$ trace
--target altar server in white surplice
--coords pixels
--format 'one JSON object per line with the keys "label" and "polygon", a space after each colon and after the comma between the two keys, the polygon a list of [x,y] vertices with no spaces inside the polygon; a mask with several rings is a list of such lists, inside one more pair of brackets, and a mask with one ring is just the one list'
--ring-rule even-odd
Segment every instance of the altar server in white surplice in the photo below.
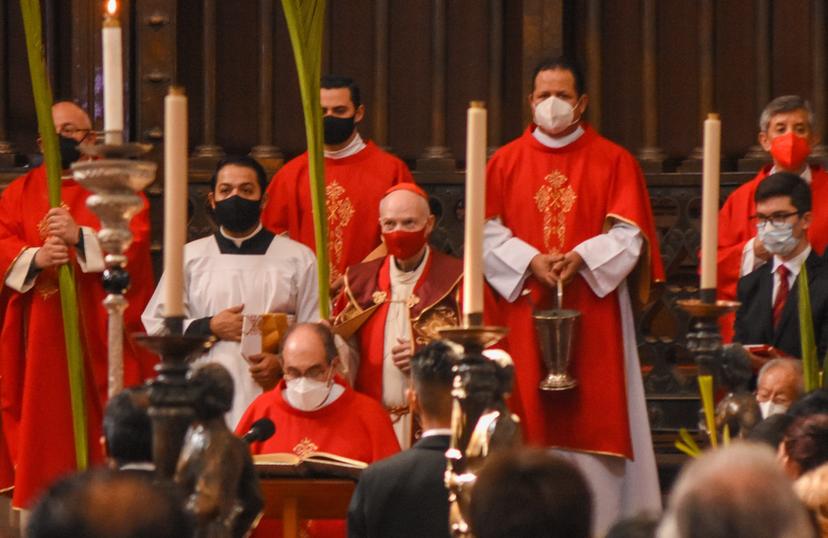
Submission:
{"label": "altar server in white surplice", "polygon": [[[280,375],[278,356],[269,352],[243,357],[240,345],[244,315],[280,312],[294,316],[297,322],[318,321],[318,292],[315,256],[309,248],[282,235],[276,235],[262,227],[260,220],[261,207],[265,199],[266,175],[261,166],[250,157],[232,157],[220,161],[211,181],[211,191],[207,197],[220,230],[213,235],[187,243],[184,250],[184,268],[185,334],[212,335],[218,340],[198,362],[218,362],[229,370],[234,379],[235,394],[232,408],[226,417],[229,428],[234,428],[249,404],[264,390],[269,390],[275,386]],[[153,334],[162,331],[164,307],[163,301],[164,275],[142,317],[147,332]]]}

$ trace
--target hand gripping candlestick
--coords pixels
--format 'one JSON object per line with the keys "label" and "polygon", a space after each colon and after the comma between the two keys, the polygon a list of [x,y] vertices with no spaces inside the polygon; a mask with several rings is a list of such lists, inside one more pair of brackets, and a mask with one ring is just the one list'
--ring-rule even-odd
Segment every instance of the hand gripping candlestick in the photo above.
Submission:
{"label": "hand gripping candlestick", "polygon": [[123,313],[129,303],[124,296],[130,285],[129,275],[126,269],[127,259],[125,253],[134,239],[129,227],[130,219],[144,207],[144,199],[137,194],[150,184],[155,178],[156,164],[148,161],[130,160],[149,150],[151,146],[137,143],[122,144],[82,145],[78,147],[83,153],[98,158],[95,160],[77,162],[72,165],[74,180],[93,193],[87,200],[87,205],[100,219],[101,227],[97,234],[101,247],[105,254],[106,269],[103,274],[103,286],[107,294],[103,302],[108,312],[108,393],[110,397],[119,392],[123,387],[123,340],[124,336]]}

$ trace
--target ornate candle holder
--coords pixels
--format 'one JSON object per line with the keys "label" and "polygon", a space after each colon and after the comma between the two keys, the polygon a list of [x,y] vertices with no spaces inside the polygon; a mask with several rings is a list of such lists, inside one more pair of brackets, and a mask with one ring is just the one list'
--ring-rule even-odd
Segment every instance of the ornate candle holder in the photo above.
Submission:
{"label": "ornate candle holder", "polygon": [[511,414],[505,402],[505,394],[511,392],[514,378],[514,367],[511,360],[505,352],[496,360],[485,357],[482,353],[484,348],[497,342],[507,334],[507,328],[482,326],[482,315],[466,315],[465,326],[439,329],[440,336],[463,346],[464,350],[462,357],[454,366],[452,425],[450,448],[446,453],[447,465],[445,480],[449,492],[450,510],[450,529],[453,536],[464,537],[470,536],[468,521],[470,494],[478,473],[490,451],[512,447],[520,443],[520,430],[518,418]]}
{"label": "ornate candle holder", "polygon": [[718,321],[720,317],[728,313],[733,312],[739,308],[740,303],[734,301],[693,299],[676,301],[678,305],[696,321],[687,335],[687,348],[694,356],[700,375],[708,374],[713,376],[714,380],[720,377],[719,368],[719,360],[722,349],[722,341]]}
{"label": "ornate candle holder", "polygon": [[79,147],[82,152],[98,159],[74,163],[72,167],[74,179],[92,193],[86,204],[100,219],[101,227],[97,235],[105,255],[106,268],[103,274],[103,285],[107,295],[103,302],[108,312],[108,393],[110,397],[123,389],[123,313],[129,303],[124,296],[130,285],[129,275],[126,269],[127,259],[125,253],[133,239],[129,226],[130,219],[143,208],[143,199],[137,194],[155,180],[156,164],[152,162],[132,160],[151,149],[151,145],[129,143],[114,145],[105,144]]}
{"label": "ornate candle holder", "polygon": [[186,432],[194,417],[193,405],[195,396],[194,389],[187,381],[187,373],[189,369],[189,361],[199,356],[211,347],[213,340],[207,337],[185,335],[181,334],[181,318],[168,318],[164,321],[167,328],[166,334],[154,335],[134,335],[135,341],[160,357],[161,361],[156,367],[158,375],[150,384],[150,405],[149,412],[153,427],[153,458],[158,476],[168,479],[173,479]]}

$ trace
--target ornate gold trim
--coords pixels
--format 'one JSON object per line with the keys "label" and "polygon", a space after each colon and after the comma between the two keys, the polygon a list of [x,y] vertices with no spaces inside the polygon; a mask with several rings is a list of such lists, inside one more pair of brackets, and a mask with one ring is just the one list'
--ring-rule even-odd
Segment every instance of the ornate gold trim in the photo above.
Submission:
{"label": "ornate gold trim", "polygon": [[446,297],[453,292],[454,289],[456,288],[463,277],[463,274],[461,273],[454,282],[443,295],[423,308],[419,315],[415,317],[409,319],[412,323],[419,320],[425,312],[440,302]]}

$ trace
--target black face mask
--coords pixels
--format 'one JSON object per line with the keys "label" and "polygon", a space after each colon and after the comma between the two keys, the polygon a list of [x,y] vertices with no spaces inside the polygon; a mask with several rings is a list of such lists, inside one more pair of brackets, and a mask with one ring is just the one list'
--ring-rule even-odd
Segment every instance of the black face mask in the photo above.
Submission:
{"label": "black face mask", "polygon": [[260,206],[261,200],[251,200],[236,195],[221,201],[215,202],[214,215],[217,222],[221,226],[232,232],[239,233],[249,230],[255,226],[259,221],[260,217]]}
{"label": "black face mask", "polygon": [[80,152],[77,148],[79,142],[72,138],[61,135],[58,135],[61,160],[61,168],[65,170],[70,168],[71,164],[79,160],[81,156]]}
{"label": "black face mask", "polygon": [[331,116],[327,116],[323,118],[324,134],[324,143],[330,145],[337,145],[343,143],[353,133],[355,124],[354,120],[354,116],[342,118]]}

